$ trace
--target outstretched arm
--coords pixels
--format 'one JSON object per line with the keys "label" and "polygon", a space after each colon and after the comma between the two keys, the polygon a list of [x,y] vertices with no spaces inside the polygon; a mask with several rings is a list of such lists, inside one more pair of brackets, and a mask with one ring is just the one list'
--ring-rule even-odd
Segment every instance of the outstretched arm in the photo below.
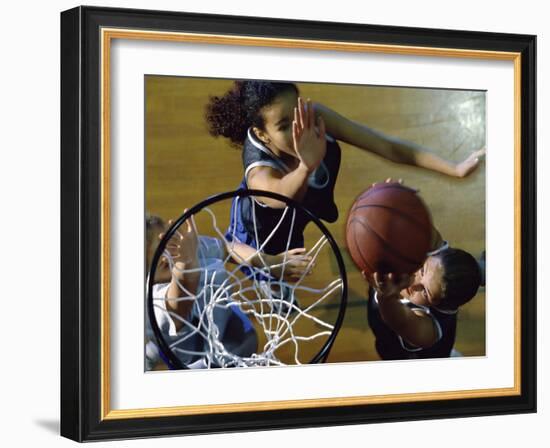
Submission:
{"label": "outstretched arm", "polygon": [[464,160],[457,163],[441,158],[424,146],[384,134],[363,124],[352,121],[320,103],[314,103],[315,110],[323,119],[326,125],[327,132],[337,139],[371,152],[394,162],[421,167],[455,177],[464,177],[474,171],[478,165],[481,157],[486,153],[484,148],[472,153]]}
{"label": "outstretched arm", "polygon": [[[284,174],[270,167],[265,166],[261,166],[253,168],[248,175],[247,182],[248,186],[253,189],[264,190],[277,193],[300,202],[307,191],[307,181],[311,172],[304,165],[300,165],[290,173]],[[284,208],[288,205],[284,202],[265,197],[259,197],[258,199],[270,207],[275,208]]]}
{"label": "outstretched arm", "polygon": [[[191,295],[195,295],[197,291],[200,278],[199,263],[197,255],[198,243],[198,237],[190,218],[184,225],[187,229],[183,232],[177,231],[168,242],[166,246],[166,252],[161,262],[168,263],[168,257],[172,262],[170,284],[166,293],[166,304],[167,310],[171,311],[183,318],[187,318],[191,311],[193,304],[193,300],[177,300]],[[177,332],[183,324],[179,319],[172,319],[176,327]],[[191,270],[197,270],[194,272],[188,272]]]}

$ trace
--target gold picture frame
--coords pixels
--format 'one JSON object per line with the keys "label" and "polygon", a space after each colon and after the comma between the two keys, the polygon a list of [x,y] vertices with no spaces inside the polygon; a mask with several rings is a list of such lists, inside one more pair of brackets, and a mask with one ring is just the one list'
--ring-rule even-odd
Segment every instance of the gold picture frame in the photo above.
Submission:
{"label": "gold picture frame", "polygon": [[[62,231],[64,235],[62,246],[62,435],[78,441],[192,433],[358,423],[418,418],[419,412],[426,418],[535,411],[535,277],[536,273],[535,232],[535,145],[534,141],[535,37],[531,36],[435,30],[405,29],[359,25],[161,12],[80,7],[62,13]],[[514,386],[470,390],[271,401],[123,409],[113,409],[111,405],[111,248],[111,102],[112,44],[116,39],[252,47],[267,47],[473,59],[513,62],[514,72],[514,236]],[[404,410],[397,405],[408,403]]]}

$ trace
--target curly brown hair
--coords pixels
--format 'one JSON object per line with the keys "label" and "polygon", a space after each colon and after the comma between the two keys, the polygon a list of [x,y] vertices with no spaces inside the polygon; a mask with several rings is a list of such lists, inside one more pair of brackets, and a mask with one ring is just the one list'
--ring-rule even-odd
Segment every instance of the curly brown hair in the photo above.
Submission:
{"label": "curly brown hair", "polygon": [[263,130],[265,125],[261,109],[270,104],[280,95],[289,91],[293,91],[298,95],[299,91],[295,84],[286,82],[253,81],[235,81],[231,89],[222,96],[210,96],[209,101],[206,107],[205,117],[210,135],[217,137],[222,136],[229,139],[232,145],[240,148],[245,141],[248,128],[253,126]]}

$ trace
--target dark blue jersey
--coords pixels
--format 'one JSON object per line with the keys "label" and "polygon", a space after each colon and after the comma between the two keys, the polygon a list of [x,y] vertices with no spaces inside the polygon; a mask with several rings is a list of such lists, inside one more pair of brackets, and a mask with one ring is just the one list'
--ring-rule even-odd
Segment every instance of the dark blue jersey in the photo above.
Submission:
{"label": "dark blue jersey", "polygon": [[409,344],[389,327],[385,323],[381,317],[375,291],[370,287],[368,301],[368,323],[375,336],[375,343],[376,349],[380,357],[385,360],[413,359],[436,358],[444,358],[449,357],[454,345],[456,334],[457,311],[446,311],[440,310],[434,307],[423,307],[404,301],[406,305],[413,309],[420,309],[432,318],[438,335],[438,340],[434,345],[428,348],[415,347]]}
{"label": "dark blue jersey", "polygon": [[[294,216],[293,210],[287,210],[272,208],[251,197],[234,199],[231,210],[230,226],[225,236],[230,242],[234,237],[241,242],[256,248],[261,248],[266,254],[277,254],[289,249],[303,247],[304,243],[303,233],[306,226],[311,220],[304,212],[297,210]],[[321,164],[309,177],[307,191],[301,202],[308,210],[321,219],[330,222],[335,222],[338,217],[338,210],[334,200],[334,189],[340,165],[341,150],[337,142],[327,135],[327,152]],[[247,177],[250,171],[257,166],[268,166],[284,174],[291,172],[284,162],[259,141],[249,128],[242,152],[244,175],[240,188],[248,188]]]}

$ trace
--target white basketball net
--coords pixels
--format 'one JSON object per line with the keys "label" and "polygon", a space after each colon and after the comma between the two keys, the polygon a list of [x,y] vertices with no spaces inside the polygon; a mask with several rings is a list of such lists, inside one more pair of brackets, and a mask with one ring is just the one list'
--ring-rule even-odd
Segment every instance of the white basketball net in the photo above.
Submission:
{"label": "white basketball net", "polygon": [[[285,256],[279,265],[268,265],[262,255],[262,251],[281,225],[287,214],[292,213],[292,223],[287,240],[288,247],[297,210],[286,207],[277,225],[255,253],[262,261],[262,267],[253,267],[246,263],[231,262],[231,253],[223,260],[224,272],[209,272],[209,267],[202,264],[198,269],[181,271],[185,273],[201,272],[201,282],[196,294],[191,293],[182,284],[177,282],[186,295],[170,301],[194,301],[192,320],[168,310],[162,302],[165,298],[154,298],[155,313],[165,313],[182,324],[182,329],[167,342],[173,353],[189,367],[241,367],[282,365],[307,363],[318,351],[334,330],[334,316],[340,304],[343,282],[339,274],[330,280],[322,279],[323,286],[313,285],[305,271],[297,280],[288,283],[284,278],[285,268],[289,262]],[[258,339],[257,351],[246,356],[239,355],[229,348],[219,327],[219,316],[233,308],[238,308],[252,323]],[[326,237],[322,234],[306,253],[312,258],[306,271],[310,270],[323,250],[333,253]],[[218,226],[214,212],[209,207],[200,211],[210,215],[212,227],[220,240],[226,241]],[[164,254],[172,271],[175,262],[166,250]],[[317,347],[312,356],[304,347],[313,343]],[[333,309],[332,319],[327,321],[323,316],[327,309]],[[199,247],[199,261],[207,258]],[[280,268],[280,275],[273,277],[274,268]],[[250,268],[250,274],[244,274],[240,268]],[[252,216],[257,239],[256,216]],[[227,243],[230,253],[234,243]],[[195,215],[192,219],[195,226]]]}

